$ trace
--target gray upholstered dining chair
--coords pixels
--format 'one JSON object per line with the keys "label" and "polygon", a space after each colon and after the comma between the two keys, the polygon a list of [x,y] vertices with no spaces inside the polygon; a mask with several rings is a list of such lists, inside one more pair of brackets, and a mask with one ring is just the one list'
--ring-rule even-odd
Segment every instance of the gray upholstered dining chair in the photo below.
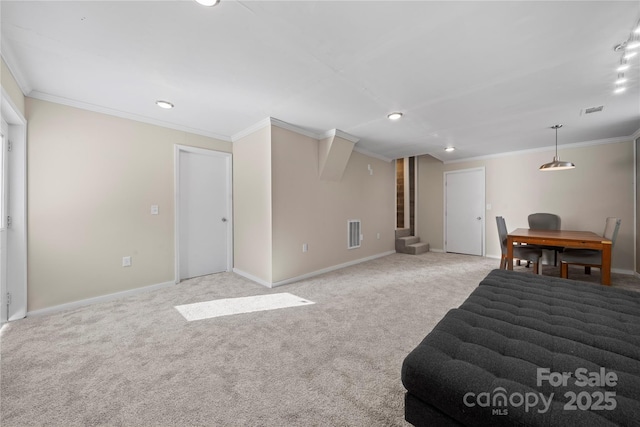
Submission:
{"label": "gray upholstered dining chair", "polygon": [[[561,278],[568,278],[568,265],[572,264],[577,265],[585,266],[585,274],[591,274],[591,267],[601,268],[602,262],[602,252],[598,250],[565,248],[561,256]],[[612,251],[615,244],[620,226],[621,222],[621,219],[613,217],[607,217],[605,228],[603,235],[605,239],[611,240],[612,244]]]}
{"label": "gray upholstered dining chair", "polygon": [[[535,273],[542,274],[541,262],[542,250],[538,247],[533,247],[526,245],[514,245],[513,250],[513,255],[514,259],[526,260],[527,261],[533,263],[533,269]],[[499,238],[502,253],[501,258],[500,269],[507,269],[507,229],[505,221],[502,216],[497,216],[496,219]]]}
{"label": "gray upholstered dining chair", "polygon": [[[561,226],[561,221],[559,215],[548,213],[535,213],[528,216],[529,229],[546,230],[560,230]],[[540,246],[541,249],[553,251],[554,253],[554,266],[557,266],[558,252],[562,252],[564,248],[549,246]]]}

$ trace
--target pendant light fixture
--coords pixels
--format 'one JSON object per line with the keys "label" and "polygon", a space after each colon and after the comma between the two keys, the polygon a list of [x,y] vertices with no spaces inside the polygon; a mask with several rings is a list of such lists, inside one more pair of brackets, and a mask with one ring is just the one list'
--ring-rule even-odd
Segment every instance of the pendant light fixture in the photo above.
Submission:
{"label": "pendant light fixture", "polygon": [[551,127],[553,130],[554,128],[556,132],[555,149],[555,155],[553,161],[549,163],[544,164],[540,166],[539,170],[544,171],[551,171],[572,169],[576,166],[571,162],[565,161],[561,161],[558,156],[557,151],[557,133],[559,128],[563,126],[562,124],[558,124]]}

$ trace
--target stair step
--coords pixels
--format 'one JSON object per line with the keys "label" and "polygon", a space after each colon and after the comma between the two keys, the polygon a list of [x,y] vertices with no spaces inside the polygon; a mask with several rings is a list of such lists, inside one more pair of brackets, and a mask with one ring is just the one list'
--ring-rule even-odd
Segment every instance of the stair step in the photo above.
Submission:
{"label": "stair step", "polygon": [[409,228],[403,228],[399,229],[396,229],[395,231],[395,235],[396,239],[403,237],[406,237],[411,235],[411,229]]}
{"label": "stair step", "polygon": [[404,252],[410,254],[415,255],[425,253],[429,251],[429,244],[425,242],[419,242],[421,243],[416,243],[409,245],[406,246]]}
{"label": "stair step", "polygon": [[403,242],[404,244],[404,246],[406,246],[420,242],[420,238],[416,236],[408,236],[404,237],[401,237],[396,240]]}
{"label": "stair step", "polygon": [[415,236],[404,236],[406,237],[402,237],[396,238],[395,242],[395,246],[396,252],[399,252],[404,253],[405,249],[408,245],[413,244],[420,242],[420,238]]}

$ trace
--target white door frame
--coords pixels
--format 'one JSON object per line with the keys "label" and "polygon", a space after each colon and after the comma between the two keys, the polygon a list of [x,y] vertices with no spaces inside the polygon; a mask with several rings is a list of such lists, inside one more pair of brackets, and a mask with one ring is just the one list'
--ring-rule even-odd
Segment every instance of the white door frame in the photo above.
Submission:
{"label": "white door frame", "polygon": [[447,243],[447,188],[446,186],[448,174],[482,171],[483,176],[482,183],[483,188],[482,197],[483,212],[481,220],[482,223],[481,228],[481,244],[482,252],[481,256],[486,257],[486,235],[485,237],[486,219],[486,171],[484,166],[482,167],[445,171],[443,175],[443,222],[444,226],[443,235],[443,244],[444,252],[447,253],[446,241]]}
{"label": "white door frame", "polygon": [[176,144],[174,151],[174,208],[175,212],[174,219],[174,243],[175,247],[174,251],[175,263],[175,283],[180,283],[180,250],[179,246],[180,238],[179,232],[180,216],[179,202],[180,198],[180,183],[179,179],[180,175],[180,155],[182,152],[221,157],[225,159],[225,163],[227,175],[227,196],[228,206],[226,218],[228,222],[227,233],[227,260],[226,267],[227,271],[232,271],[233,267],[233,215],[232,208],[233,204],[232,195],[232,157],[231,153]]}
{"label": "white door frame", "polygon": [[[27,312],[27,195],[26,191],[27,175],[27,141],[26,120],[9,96],[4,88],[0,88],[0,116],[8,125],[8,138],[11,142],[12,150],[8,158],[9,166],[9,199],[8,214],[12,220],[11,226],[7,231],[7,252],[8,256],[7,269],[7,291],[11,296],[11,303],[8,308],[7,317],[9,321],[24,318]],[[6,296],[1,300],[5,301]]]}
{"label": "white door frame", "polygon": [[0,213],[3,217],[0,217],[0,308],[0,325],[8,320],[8,298],[9,294],[7,288],[7,270],[8,262],[7,246],[8,206],[7,202],[8,198],[8,139],[8,124],[0,116],[0,149],[2,152],[0,155]]}

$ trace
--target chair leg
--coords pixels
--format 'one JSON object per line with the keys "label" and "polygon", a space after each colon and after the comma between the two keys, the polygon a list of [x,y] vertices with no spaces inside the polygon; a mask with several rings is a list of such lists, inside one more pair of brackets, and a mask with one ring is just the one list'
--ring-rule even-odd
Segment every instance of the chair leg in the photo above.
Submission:
{"label": "chair leg", "polygon": [[585,274],[590,275],[591,273],[591,267],[589,266],[585,266]]}
{"label": "chair leg", "polygon": [[501,257],[500,265],[500,269],[506,269],[507,260],[506,257]]}
{"label": "chair leg", "polygon": [[563,278],[567,279],[568,277],[568,264],[564,262],[561,262],[561,278]]}
{"label": "chair leg", "polygon": [[554,266],[557,266],[558,251],[555,251],[554,249]]}
{"label": "chair leg", "polygon": [[542,273],[542,267],[541,269],[542,263],[540,262],[534,262],[533,265],[533,273],[536,274],[541,275]]}
{"label": "chair leg", "polygon": [[538,264],[538,273],[539,275],[543,275],[543,265],[542,258],[541,258]]}

